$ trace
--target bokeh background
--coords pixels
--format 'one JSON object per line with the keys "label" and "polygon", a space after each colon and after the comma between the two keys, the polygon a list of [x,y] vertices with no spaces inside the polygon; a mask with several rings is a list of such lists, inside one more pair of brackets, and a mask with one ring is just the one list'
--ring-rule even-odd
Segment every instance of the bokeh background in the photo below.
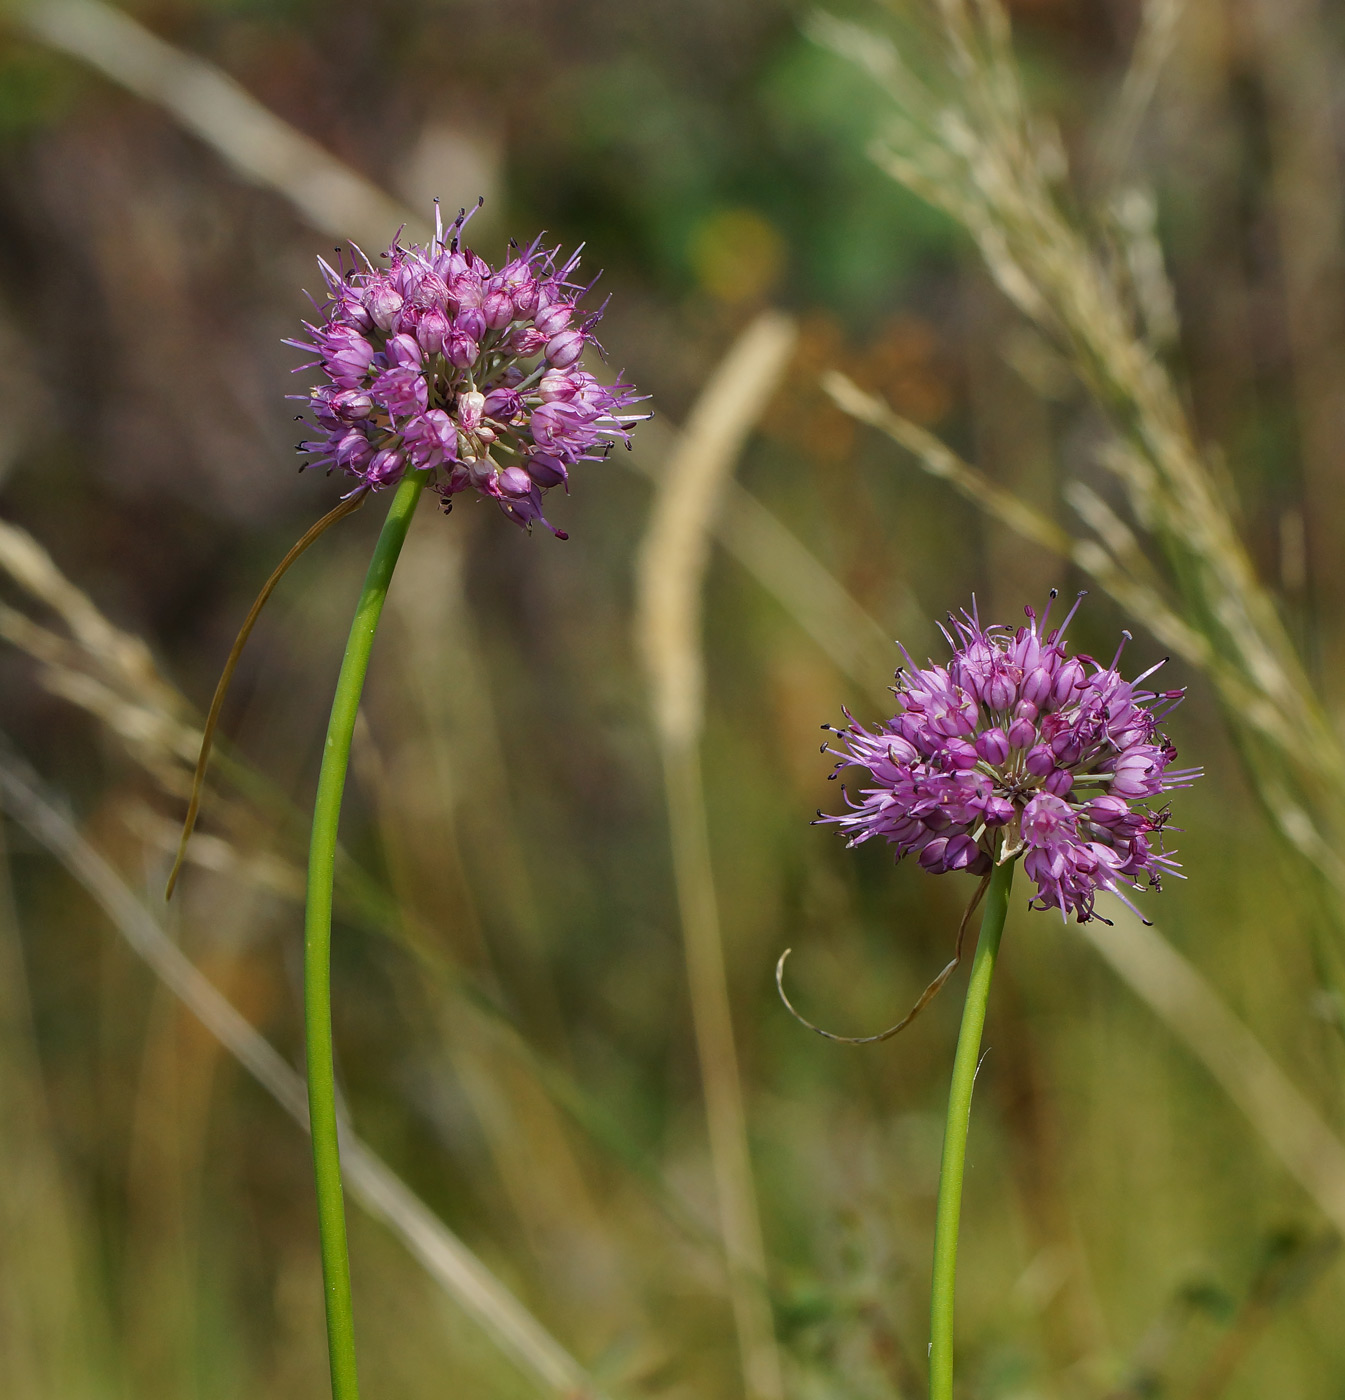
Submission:
{"label": "bokeh background", "polygon": [[[779,1004],[772,969],[787,945],[796,1004],[821,1024],[859,1034],[895,1021],[946,960],[970,881],[929,877],[808,823],[838,803],[818,725],[882,715],[899,635],[916,657],[943,652],[934,621],[975,594],[984,618],[1089,587],[1073,639],[1106,660],[1126,626],[1133,671],[1173,653],[1166,677],[1191,689],[1168,730],[1206,779],[1174,805],[1187,880],[1143,901],[1157,931],[1082,929],[1014,905],[978,1083],[963,1232],[959,1380],[966,1397],[1335,1397],[1345,1394],[1341,944],[1338,735],[1345,580],[1342,11],[1316,0],[1014,0],[1012,61],[994,45],[994,8],[942,7],[980,46],[960,60],[934,4],[833,6],[870,35],[846,38],[779,0],[166,0],[111,9],[95,0],[42,0],[0,14],[0,703],[5,809],[0,907],[0,1385],[15,1400],[318,1397],[327,1382],[315,1216],[304,1135],[164,980],[175,945],[293,1065],[299,1065],[303,826],[346,625],[381,512],[370,507],[326,537],[284,580],[243,657],[194,854],[173,904],[161,900],[201,717],[237,626],[272,566],[341,488],[296,468],[291,336],[339,236],[385,245],[402,217],[486,199],[470,233],[485,256],[542,228],[602,272],[606,361],[646,391],[658,417],[549,511],[570,540],[521,533],[485,504],[417,518],[379,639],[346,807],[335,977],[338,1072],[360,1137],[497,1280],[539,1336],[504,1344],[482,1280],[425,1267],[427,1218],[398,1230],[349,1205],[363,1382],[368,1396],[910,1397],[922,1393],[934,1194],[961,979],[897,1040],[857,1049],[813,1037]],[[754,1193],[728,1199],[765,1261],[725,1266],[722,1177],[711,1149],[664,786],[678,759],[660,746],[639,634],[638,560],[659,498],[732,428],[704,409],[740,336],[769,312],[781,358],[714,501],[703,605],[705,704],[699,782],[737,1057],[707,1067],[740,1088]],[[838,48],[881,56],[895,40],[943,113],[964,109],[1015,159],[944,170],[941,210],[872,158],[899,102]],[[1090,316],[1140,354],[1130,393],[1088,337]],[[1125,312],[1068,311],[1072,255]],[[1016,197],[1048,200],[1076,241],[1048,249]],[[1031,115],[990,82],[1011,71]],[[954,152],[960,127],[924,122]]]}

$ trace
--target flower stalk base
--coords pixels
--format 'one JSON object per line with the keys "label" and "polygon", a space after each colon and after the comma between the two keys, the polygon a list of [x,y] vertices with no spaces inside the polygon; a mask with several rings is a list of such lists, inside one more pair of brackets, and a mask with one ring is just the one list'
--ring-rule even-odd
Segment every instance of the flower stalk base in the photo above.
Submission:
{"label": "flower stalk base", "polygon": [[311,837],[305,923],[305,1036],[311,1137],[314,1162],[333,1400],[358,1400],[350,1276],[339,1152],[332,1035],[330,958],[335,859],[340,811],[355,724],[374,637],[392,575],[426,479],[424,474],[408,474],[398,486],[373,554],[354,616],[334,696],[319,774]]}
{"label": "flower stalk base", "polygon": [[995,866],[988,891],[959,1033],[949,1097],[938,1192],[931,1301],[930,1400],[952,1400],[954,1355],[953,1329],[958,1236],[969,1117],[991,981],[1007,914],[1015,860]]}

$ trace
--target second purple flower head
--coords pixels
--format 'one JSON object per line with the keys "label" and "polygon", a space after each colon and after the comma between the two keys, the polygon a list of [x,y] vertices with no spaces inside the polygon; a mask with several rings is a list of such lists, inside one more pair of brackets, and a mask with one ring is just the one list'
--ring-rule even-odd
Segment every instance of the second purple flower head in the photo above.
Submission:
{"label": "second purple flower head", "polygon": [[468,487],[495,501],[506,515],[525,528],[538,521],[562,537],[542,514],[542,492],[555,485],[568,486],[569,470],[579,461],[600,459],[648,414],[627,411],[640,400],[627,383],[603,384],[579,366],[602,310],[583,312],[578,304],[589,289],[573,281],[580,257],[542,248],[540,238],[495,270],[461,242],[465,211],[445,230],[436,208],[436,233],[429,247],[392,245],[379,269],[356,248],[357,265],[347,270],[320,261],[329,296],[317,325],[305,323],[312,340],[287,342],[318,356],[302,368],[320,367],[328,380],[306,396],[320,435],[299,445],[313,466],[337,468],[374,490],[396,484],[407,470],[433,470],[433,485],[445,502]]}
{"label": "second purple flower head", "polygon": [[1200,769],[1174,769],[1176,750],[1156,726],[1185,692],[1142,688],[1161,663],[1128,682],[1117,671],[1122,647],[1108,666],[1065,650],[1064,633],[1075,611],[1048,633],[1049,605],[1040,619],[1029,606],[1026,627],[981,626],[974,605],[944,631],[954,655],[947,665],[907,666],[897,673],[898,714],[871,732],[853,719],[837,736],[837,771],[853,765],[866,769],[870,784],[848,800],[850,811],[820,819],[839,826],[853,846],[880,835],[896,848],[898,859],[913,853],[926,871],[986,873],[993,862],[1022,857],[1025,873],[1037,883],[1033,906],[1074,913],[1080,922],[1093,918],[1096,891],[1112,891],[1129,904],[1118,885],[1159,887],[1163,870],[1176,871],[1177,863],[1161,849],[1167,810],[1151,808],[1152,798],[1195,781]]}

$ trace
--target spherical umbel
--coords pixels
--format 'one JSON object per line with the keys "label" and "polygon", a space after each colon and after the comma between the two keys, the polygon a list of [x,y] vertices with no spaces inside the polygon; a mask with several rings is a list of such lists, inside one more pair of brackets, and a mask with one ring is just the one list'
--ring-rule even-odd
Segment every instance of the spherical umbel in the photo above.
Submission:
{"label": "spherical umbel", "polygon": [[436,209],[436,233],[429,247],[391,245],[381,269],[354,247],[352,267],[319,260],[329,295],[317,324],[304,323],[312,339],[286,342],[317,355],[300,369],[320,368],[328,381],[304,396],[318,434],[298,446],[310,465],[341,470],[369,489],[392,487],[410,470],[433,472],[433,486],[448,507],[452,495],[470,488],[496,502],[508,517],[527,528],[537,521],[563,538],[542,513],[542,492],[555,485],[568,486],[569,470],[579,461],[601,459],[649,413],[628,411],[641,400],[625,382],[605,386],[579,366],[602,310],[583,313],[578,304],[589,289],[574,282],[579,252],[561,262],[559,249],[543,250],[540,238],[495,270],[461,242],[466,210],[445,230]]}
{"label": "spherical umbel", "polygon": [[1177,751],[1156,726],[1185,693],[1141,688],[1163,663],[1126,682],[1117,669],[1124,641],[1109,665],[1066,652],[1063,635],[1074,612],[1048,634],[1049,603],[1041,619],[1028,607],[1026,627],[981,626],[974,606],[943,629],[954,655],[946,666],[906,667],[897,673],[898,712],[887,723],[869,731],[847,714],[848,727],[836,730],[836,772],[853,765],[867,770],[870,785],[845,798],[851,810],[819,819],[837,825],[853,847],[879,835],[895,848],[898,860],[911,853],[932,874],[958,870],[985,875],[994,863],[1022,857],[1024,871],[1037,884],[1032,906],[1073,912],[1081,923],[1093,917],[1096,891],[1108,890],[1130,903],[1118,886],[1159,888],[1163,871],[1177,872],[1177,862],[1161,848],[1168,811],[1148,806],[1152,798],[1195,781],[1202,770],[1172,768]]}

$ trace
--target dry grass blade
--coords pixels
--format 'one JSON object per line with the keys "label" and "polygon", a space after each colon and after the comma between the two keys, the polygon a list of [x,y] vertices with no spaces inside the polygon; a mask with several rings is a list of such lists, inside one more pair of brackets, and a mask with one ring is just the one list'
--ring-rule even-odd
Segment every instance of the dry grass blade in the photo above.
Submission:
{"label": "dry grass blade", "polygon": [[[81,618],[82,644],[45,628],[17,610],[0,603],[0,636],[40,663],[40,678],[49,692],[83,708],[123,742],[128,751],[164,791],[178,798],[187,794],[189,767],[201,748],[201,731],[174,716],[188,707],[184,698],[153,669],[149,651],[141,640],[114,627],[29,536],[0,522],[0,566],[31,592],[35,600]],[[633,1148],[616,1122],[576,1084],[570,1074],[537,1053],[487,995],[444,955],[438,934],[404,906],[393,907],[381,888],[347,858],[338,871],[338,896],[347,916],[403,947],[443,993],[453,998],[454,1016],[463,1017],[501,1049],[589,1136],[629,1168],[672,1224],[699,1247],[713,1246],[719,1259],[718,1242],[640,1150]],[[241,848],[217,836],[196,834],[188,850],[188,862],[290,901],[303,901],[303,869],[268,849]],[[248,793],[267,820],[302,834],[305,821],[283,795],[258,784],[255,772],[236,764],[229,777]],[[172,858],[181,828],[140,804],[122,810],[128,829],[166,858]],[[148,666],[151,680],[129,687],[126,665],[113,669],[114,658],[133,658],[137,679]],[[251,829],[258,812],[251,801],[231,814],[242,830]],[[867,617],[813,559],[812,563],[861,619]]]}
{"label": "dry grass blade", "polygon": [[1118,905],[1114,928],[1090,921],[1078,930],[1109,965],[1196,1055],[1338,1232],[1345,1236],[1345,1147],[1318,1112],[1268,1054],[1262,1044],[1228,1008],[1194,966],[1158,933]]}
{"label": "dry grass blade", "polygon": [[118,628],[107,619],[86,594],[64,576],[47,551],[24,530],[0,520],[0,567],[23,591],[52,609],[65,623],[80,648],[98,663],[99,667],[126,687],[170,713],[182,707],[181,696],[161,678],[145,641]]}
{"label": "dry grass blade", "polygon": [[953,957],[924,989],[909,1011],[897,1022],[881,1032],[865,1036],[846,1036],[823,1029],[799,1014],[784,990],[783,977],[785,964],[792,950],[787,947],[778,959],[775,975],[777,991],[786,1008],[797,1021],[823,1038],[839,1043],[854,1045],[878,1043],[892,1038],[910,1025],[938,993],[961,963],[967,929],[971,918],[989,887],[990,875],[982,878],[960,921],[956,936]]}
{"label": "dry grass blade", "polygon": [[858,26],[818,14],[809,26],[813,38],[867,71],[893,98],[891,127],[870,153],[897,180],[965,225],[1003,292],[1061,348],[1128,450],[1130,467],[1125,478],[1135,515],[1164,547],[1200,632],[1265,711],[1274,710],[1280,735],[1295,736],[1295,780],[1334,825],[1339,819],[1345,752],[1329,726],[1270,596],[1259,582],[1214,475],[1197,448],[1178,391],[1142,336],[1109,268],[1061,211],[1053,188],[1066,172],[1058,141],[1044,124],[1027,113],[1001,5],[985,0],[972,12],[955,0],[940,4],[947,70],[927,81],[914,75],[889,41]]}
{"label": "dry grass blade", "polygon": [[783,376],[797,334],[793,321],[778,313],[766,312],[748,326],[709,379],[660,482],[638,561],[637,635],[650,681],[652,703],[663,760],[673,855],[697,1045],[706,1101],[710,1146],[746,1390],[751,1400],[775,1400],[784,1393],[766,1284],[766,1264],[750,1158],[703,797],[698,742],[703,721],[704,665],[700,635],[703,581],[709,555],[711,524],[726,481],[751,429]]}
{"label": "dry grass blade", "polygon": [[[893,412],[879,396],[868,394],[843,375],[831,371],[822,384],[839,408],[882,432],[908,451],[928,473],[947,482],[958,494],[1029,541],[1072,561],[1172,652],[1208,673],[1232,714],[1305,771],[1316,761],[1312,736],[1294,727],[1283,710],[1216,651],[1208,638],[1185,622],[1160,594],[1130,532],[1094,493],[1072,482],[1066,496],[1103,540],[1077,539],[967,463],[931,433]],[[1337,888],[1345,889],[1345,870],[1321,833],[1320,824],[1278,784],[1266,772],[1257,775],[1267,807],[1291,845],[1308,857]]]}
{"label": "dry grass blade", "polygon": [[[886,629],[858,602],[781,518],[743,485],[731,479],[723,483],[720,504],[709,525],[717,541],[775,599],[836,667],[867,690],[886,695],[887,691],[873,679],[891,670],[892,641]],[[638,450],[620,459],[655,484],[661,479],[664,463],[674,457],[681,434],[669,431],[666,418],[644,425]],[[908,591],[900,601],[901,617],[914,617],[916,605]]]}
{"label": "dry grass blade", "polygon": [[[1151,584],[1137,577],[1115,557],[1117,546],[1128,549],[1130,544],[1115,533],[1121,522],[1109,518],[1102,542],[1076,538],[957,455],[933,434],[892,411],[879,396],[867,393],[839,372],[828,372],[821,385],[841,410],[881,431],[912,454],[926,472],[946,482],[965,499],[1027,540],[1073,562],[1145,624],[1162,643],[1196,666],[1219,673],[1229,685],[1235,683],[1225,667],[1221,669],[1206,638],[1185,623],[1159,596]],[[1294,743],[1294,736],[1261,710],[1256,712],[1279,743]],[[1235,692],[1239,703],[1250,702],[1245,686]],[[1103,523],[1096,511],[1087,523]],[[1090,492],[1087,500],[1089,505],[1098,500]]]}
{"label": "dry grass blade", "polygon": [[1101,159],[1108,172],[1114,175],[1125,168],[1145,114],[1154,96],[1160,75],[1173,48],[1177,27],[1185,7],[1185,0],[1145,0],[1131,60],[1113,111],[1100,144]]}
{"label": "dry grass blade", "polygon": [[83,62],[143,98],[165,108],[187,129],[218,151],[247,180],[275,190],[289,200],[309,223],[333,237],[354,239],[381,248],[398,225],[406,225],[417,237],[426,232],[422,223],[372,183],[267,108],[218,67],[167,44],[121,10],[97,0],[38,0],[15,10],[10,21],[34,39]]}
{"label": "dry grass blade", "polygon": [[198,816],[214,736],[229,687],[247,641],[265,605],[283,577],[302,554],[333,525],[362,506],[367,498],[367,486],[347,497],[306,531],[278,564],[255,599],[233,643],[217,684],[205,723],[193,777],[187,810],[173,863],[166,883],[165,899],[171,899]]}
{"label": "dry grass blade", "polygon": [[[42,792],[38,781],[14,758],[0,750],[0,805],[43,846],[50,850],[93,897],[137,954],[301,1127],[308,1126],[304,1080],[177,947],[116,872]],[[352,1194],[369,1213],[385,1223],[451,1298],[487,1332],[513,1361],[551,1392],[572,1400],[598,1396],[597,1388],[579,1365],[465,1244],[438,1219],[367,1145],[347,1129],[342,1136],[347,1178]]]}
{"label": "dry grass blade", "polygon": [[[723,508],[713,524],[720,544],[752,574],[841,672],[856,680],[866,690],[887,694],[885,683],[892,669],[892,641],[887,631],[858,602],[776,514],[738,483],[730,480],[724,493]],[[914,616],[915,602],[908,594],[901,601],[899,622]]]}
{"label": "dry grass blade", "polygon": [[779,312],[765,312],[749,325],[714,372],[686,424],[675,452],[665,465],[638,561],[638,640],[650,679],[658,733],[671,743],[686,744],[698,737],[703,717],[703,663],[699,638],[702,580],[708,560],[711,528],[726,482],[752,428],[778,384],[797,335],[793,321]]}

